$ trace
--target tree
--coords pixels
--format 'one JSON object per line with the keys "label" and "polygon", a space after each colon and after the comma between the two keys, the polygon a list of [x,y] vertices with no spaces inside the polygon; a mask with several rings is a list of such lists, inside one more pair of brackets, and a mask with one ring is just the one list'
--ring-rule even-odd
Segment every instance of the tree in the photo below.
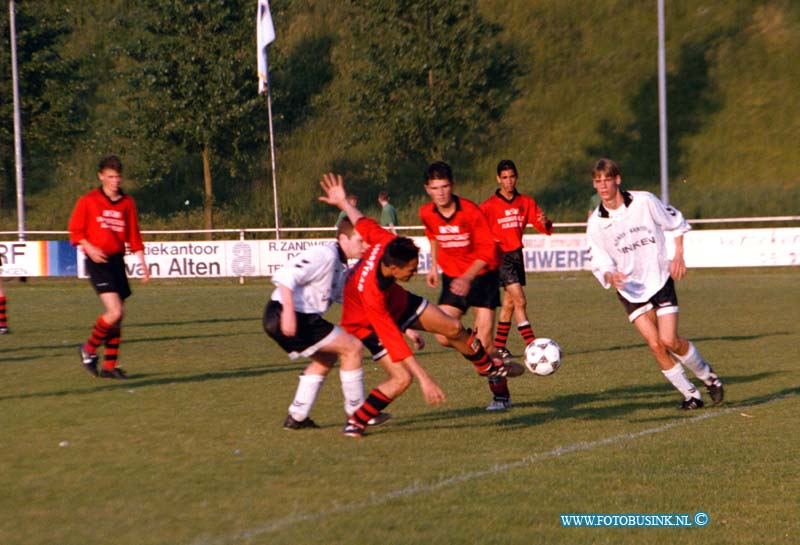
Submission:
{"label": "tree", "polygon": [[[36,170],[41,176],[25,176],[34,180],[46,181],[64,153],[71,149],[75,138],[86,130],[86,100],[92,89],[82,76],[80,60],[66,58],[62,53],[62,43],[72,30],[69,10],[61,4],[44,1],[29,1],[18,5],[15,15],[16,22],[17,54],[24,163],[26,174]],[[10,45],[9,14],[6,10],[0,21],[0,34],[4,39],[0,49],[0,137],[0,181],[3,189],[0,193],[0,206],[11,200],[15,185],[14,166],[13,97]],[[29,183],[26,188],[33,191],[43,184]]]}
{"label": "tree", "polygon": [[356,88],[352,98],[359,122],[366,126],[365,134],[382,134],[380,166],[385,171],[394,161],[408,158],[439,159],[453,151],[470,152],[482,143],[493,123],[498,120],[514,96],[513,81],[515,66],[513,55],[498,41],[500,27],[486,21],[478,12],[475,0],[352,0],[353,12],[352,25]]}
{"label": "tree", "polygon": [[238,161],[244,160],[244,151],[267,139],[263,125],[263,102],[257,99],[255,61],[255,2],[239,0],[204,0],[189,2],[178,0],[147,0],[137,4],[125,15],[131,39],[126,45],[127,53],[138,63],[131,74],[131,99],[134,103],[132,125],[150,150],[158,152],[151,164],[149,183],[158,183],[182,157],[174,157],[174,150],[187,154],[199,154],[203,163],[205,229],[212,229],[214,200],[212,173],[222,167],[235,172]]}

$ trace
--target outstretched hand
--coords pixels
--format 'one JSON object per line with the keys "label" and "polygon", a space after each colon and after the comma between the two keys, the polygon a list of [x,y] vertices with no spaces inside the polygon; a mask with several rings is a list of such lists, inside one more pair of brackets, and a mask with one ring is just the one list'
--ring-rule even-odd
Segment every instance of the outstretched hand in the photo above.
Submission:
{"label": "outstretched hand", "polygon": [[320,181],[320,185],[325,193],[325,195],[319,197],[320,201],[333,206],[343,209],[344,205],[346,202],[346,191],[344,187],[342,176],[332,173],[323,174],[323,179]]}

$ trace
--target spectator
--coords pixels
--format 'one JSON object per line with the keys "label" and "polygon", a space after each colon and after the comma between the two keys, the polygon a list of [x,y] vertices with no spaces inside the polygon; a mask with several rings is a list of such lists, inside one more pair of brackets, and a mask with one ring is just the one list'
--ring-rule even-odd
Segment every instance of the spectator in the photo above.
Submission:
{"label": "spectator", "polygon": [[378,201],[382,208],[379,221],[380,225],[389,231],[393,234],[397,234],[396,226],[399,224],[398,219],[397,212],[394,206],[389,203],[389,193],[385,190],[379,191]]}

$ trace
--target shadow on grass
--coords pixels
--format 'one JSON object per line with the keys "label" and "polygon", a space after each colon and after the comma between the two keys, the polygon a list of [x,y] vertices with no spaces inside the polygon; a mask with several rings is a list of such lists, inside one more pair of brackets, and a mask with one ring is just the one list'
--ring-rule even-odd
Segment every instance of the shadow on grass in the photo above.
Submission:
{"label": "shadow on grass", "polygon": [[[262,335],[261,329],[251,332],[218,333],[195,335],[137,338],[123,338],[123,345],[136,343],[140,343],[226,337],[246,335]],[[721,340],[726,341],[745,341],[780,336],[790,335],[790,332],[775,332],[766,334],[734,336],[730,335],[713,337],[693,337],[692,340],[697,342]],[[2,354],[32,350],[76,350],[81,341],[77,340],[73,345],[56,344],[3,348]],[[568,356],[599,352],[609,352],[647,347],[645,342],[623,345],[618,345],[575,351],[564,350],[564,354]],[[189,324],[243,321],[254,321],[250,318],[243,318],[239,319],[215,319],[186,322],[171,322],[134,324],[138,327],[143,326],[159,326]],[[417,353],[418,356],[430,356],[449,353],[456,355],[456,352],[446,347],[442,347],[432,340],[428,340],[425,349]],[[33,360],[58,356],[64,354],[49,354],[43,354],[9,357],[0,357],[0,362],[13,362]]]}
{"label": "shadow on grass", "polygon": [[208,319],[192,320],[176,321],[154,322],[137,322],[133,321],[124,323],[126,327],[149,327],[174,326],[204,324],[230,323],[237,322],[262,322],[259,317],[250,317],[246,318],[222,318]]}
{"label": "shadow on grass", "polygon": [[[710,337],[712,336],[702,337],[691,337],[692,342],[717,341],[746,341],[781,336],[791,335],[794,333],[786,332],[770,332],[770,333],[746,335],[729,335]],[[602,348],[594,348],[578,351],[563,350],[565,356],[575,355],[599,352],[608,352],[638,348],[646,348],[647,344],[643,342],[624,345],[619,345],[609,346]]]}
{"label": "shadow on grass", "polygon": [[25,393],[0,396],[0,401],[21,399],[57,397],[72,395],[94,394],[107,391],[137,389],[175,384],[200,383],[208,381],[258,377],[269,374],[300,371],[308,364],[304,361],[296,364],[275,366],[261,366],[241,368],[228,371],[208,372],[182,376],[167,376],[163,373],[135,373],[129,374],[129,380],[120,381],[116,380],[93,378],[89,376],[75,364],[72,370],[83,375],[96,386],[88,388],[76,389],[69,389],[47,392]]}
{"label": "shadow on grass", "polygon": [[[261,323],[261,317],[238,318],[222,318],[156,322],[151,322],[123,321],[123,332],[129,328],[150,327],[167,327],[203,324],[222,324],[240,322],[250,322]],[[53,332],[59,335],[70,335],[74,332],[79,332],[76,337],[87,337],[91,330],[91,322],[88,321],[82,324],[61,324],[51,327],[37,327],[36,333],[48,333]]]}
{"label": "shadow on grass", "polygon": [[[264,336],[263,332],[259,331],[251,332],[219,333],[196,335],[182,335],[159,337],[135,338],[123,338],[122,346],[138,343],[143,343],[167,341],[181,341],[195,339],[215,338],[241,336]],[[73,345],[65,345],[62,343],[51,345],[43,345],[12,348],[3,350],[3,354],[11,352],[18,352],[28,350],[69,350],[76,353],[81,341],[75,341]],[[49,353],[47,354],[41,354],[8,358],[4,357],[0,358],[0,362],[33,360],[48,357],[46,358],[61,356],[67,357],[63,353],[55,354]]]}
{"label": "shadow on grass", "polygon": [[[557,395],[538,401],[515,403],[512,410],[500,421],[478,424],[472,421],[454,426],[450,423],[443,426],[450,429],[460,427],[466,428],[496,426],[512,430],[564,419],[577,420],[595,420],[618,419],[642,410],[676,409],[674,414],[652,418],[637,418],[630,421],[642,422],[663,420],[668,421],[681,414],[696,414],[691,411],[684,413],[677,411],[680,400],[675,391],[665,382],[574,394]],[[420,426],[419,423],[430,423],[438,421],[481,416],[487,414],[482,405],[470,408],[428,413],[402,421],[393,421],[393,427],[413,427],[420,430],[434,428],[439,426]],[[764,372],[750,375],[723,376],[727,389],[726,394],[730,394],[732,385],[761,381],[783,374],[782,372]],[[782,396],[800,393],[800,386],[765,395],[724,404],[723,407],[756,405]],[[710,401],[705,410],[713,410]]]}

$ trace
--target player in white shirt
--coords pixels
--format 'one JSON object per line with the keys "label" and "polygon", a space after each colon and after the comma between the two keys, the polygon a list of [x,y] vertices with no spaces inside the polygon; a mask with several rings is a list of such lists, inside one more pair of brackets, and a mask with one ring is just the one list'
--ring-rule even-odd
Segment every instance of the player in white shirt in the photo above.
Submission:
{"label": "player in white shirt", "polygon": [[[308,356],[311,361],[299,378],[299,385],[283,426],[290,430],[319,427],[308,417],[325,379],[339,357],[341,361],[339,372],[344,399],[345,412],[349,416],[364,402],[362,358],[363,345],[358,339],[321,317],[334,301],[342,303],[342,293],[348,271],[347,260],[361,258],[365,249],[364,242],[349,220],[345,219],[337,225],[337,244],[314,246],[292,259],[272,276],[272,281],[276,286],[264,311],[263,324],[265,332],[278,343],[291,359]],[[374,426],[389,418],[386,414],[381,421]]]}
{"label": "player in white shirt", "polygon": [[[590,251],[592,272],[604,288],[614,287],[632,322],[647,342],[664,375],[684,397],[680,409],[687,410],[700,408],[704,405],[700,394],[685,374],[681,364],[691,370],[695,376],[703,382],[714,404],[722,403],[724,396],[722,383],[709,364],[701,356],[692,342],[678,334],[678,303],[673,280],[680,280],[687,273],[683,255],[683,235],[691,229],[680,212],[671,206],[665,205],[652,193],[641,191],[624,191],[620,189],[621,175],[618,167],[611,159],[599,159],[592,170],[594,187],[600,198],[600,204],[588,219],[587,234]],[[674,237],[675,252],[671,261],[667,254],[665,232],[670,232]]]}

